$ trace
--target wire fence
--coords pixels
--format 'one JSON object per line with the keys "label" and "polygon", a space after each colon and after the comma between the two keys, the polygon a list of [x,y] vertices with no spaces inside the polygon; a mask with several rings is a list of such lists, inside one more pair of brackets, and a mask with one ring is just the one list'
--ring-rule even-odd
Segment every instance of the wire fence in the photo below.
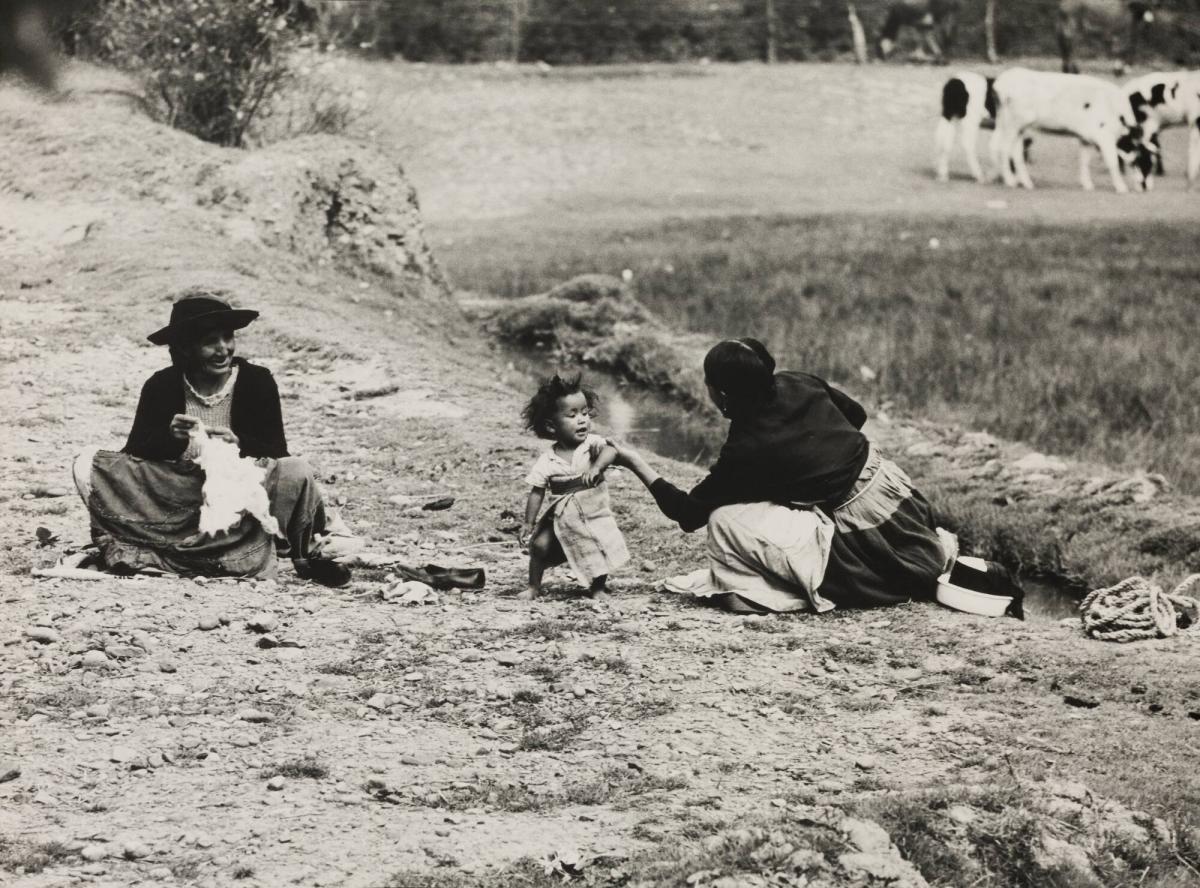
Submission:
{"label": "wire fence", "polygon": [[[323,36],[330,41],[416,61],[482,62],[503,60],[542,61],[556,64],[686,60],[704,58],[723,61],[832,59],[850,55],[854,47],[846,0],[306,0],[316,12]],[[1057,5],[1053,0],[995,0],[995,47],[1002,56],[1056,54],[1054,27]],[[1182,65],[1200,62],[1200,0],[1165,0],[1157,7],[1155,20],[1141,35],[1141,52]],[[951,57],[981,57],[986,53],[985,0],[962,0],[945,48]],[[1083,34],[1083,50],[1092,55],[1110,55],[1128,38],[1128,22],[1123,18],[1109,24],[1101,20]],[[854,5],[870,40],[877,36],[893,0],[856,0]],[[902,34],[901,51],[917,49],[919,34]]]}

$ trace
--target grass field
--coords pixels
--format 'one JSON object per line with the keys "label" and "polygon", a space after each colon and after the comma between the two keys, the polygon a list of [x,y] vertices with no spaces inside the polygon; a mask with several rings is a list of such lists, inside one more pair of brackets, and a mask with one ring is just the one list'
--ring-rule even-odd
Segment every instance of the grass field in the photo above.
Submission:
{"label": "grass field", "polygon": [[895,66],[750,65],[592,69],[536,73],[525,69],[376,67],[371,78],[399,95],[375,135],[403,146],[441,257],[458,287],[516,296],[542,290],[574,273],[631,270],[638,297],[676,324],[720,336],[755,334],[768,341],[789,363],[832,377],[873,401],[1028,442],[1041,449],[1161,472],[1180,490],[1200,493],[1200,469],[1191,457],[1200,438],[1200,355],[1192,346],[1200,285],[1197,230],[1200,197],[1183,188],[1184,133],[1171,131],[1165,144],[1168,174],[1151,194],[1115,195],[1097,173],[1098,192],[1077,189],[1074,140],[1042,136],[1034,146],[1034,193],[958,180],[946,186],[932,180],[929,151],[945,69]]}
{"label": "grass field", "polygon": [[824,216],[688,221],[598,238],[563,238],[545,250],[508,240],[457,258],[457,280],[466,287],[512,295],[541,291],[570,274],[598,269],[614,273],[630,268],[636,293],[648,305],[678,325],[718,336],[751,334],[763,337],[786,365],[807,367],[879,403],[891,400],[904,411],[952,421],[1030,443],[1041,449],[1165,473],[1181,489],[1200,492],[1200,468],[1193,458],[1200,435],[1200,353],[1192,345],[1200,314],[1200,283],[1194,233],[1158,225],[1137,239],[1112,224],[1076,229],[1036,224],[1003,227],[979,220]]}

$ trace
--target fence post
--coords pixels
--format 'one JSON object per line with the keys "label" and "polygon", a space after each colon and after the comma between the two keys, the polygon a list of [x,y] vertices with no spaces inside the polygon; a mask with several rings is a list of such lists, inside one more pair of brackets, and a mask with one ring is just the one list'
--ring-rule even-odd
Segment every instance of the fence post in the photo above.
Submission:
{"label": "fence post", "polygon": [[776,41],[777,39],[776,28],[775,4],[774,0],[766,0],[765,10],[766,22],[766,44],[765,59],[768,64],[774,64],[777,60],[777,50]]}
{"label": "fence post", "polygon": [[864,28],[858,16],[853,2],[847,2],[847,12],[852,36],[855,59],[858,64],[867,64],[869,60],[867,44]]}
{"label": "fence post", "polygon": [[997,63],[999,59],[996,46],[995,33],[995,0],[987,0],[985,8],[985,36],[986,46],[985,50],[987,61],[992,64]]}
{"label": "fence post", "polygon": [[511,59],[513,63],[518,63],[520,59],[521,43],[521,15],[522,11],[521,7],[524,0],[511,0],[511,33],[510,37],[511,55]]}

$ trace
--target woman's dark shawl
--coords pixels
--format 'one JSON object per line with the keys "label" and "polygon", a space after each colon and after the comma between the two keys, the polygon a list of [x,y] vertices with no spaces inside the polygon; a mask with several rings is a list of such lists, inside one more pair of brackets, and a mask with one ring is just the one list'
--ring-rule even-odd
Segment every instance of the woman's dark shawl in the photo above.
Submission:
{"label": "woman's dark shawl", "polygon": [[859,403],[818,377],[794,371],[776,373],[776,396],[753,415],[732,420],[726,442],[708,476],[687,494],[663,479],[655,480],[650,489],[663,513],[689,532],[705,525],[712,510],[732,503],[761,501],[837,506],[856,482],[869,454],[869,442],[860,430],[867,416]]}
{"label": "woman's dark shawl", "polygon": [[[231,426],[239,441],[241,455],[254,458],[264,457],[279,458],[288,455],[278,388],[270,370],[236,357],[239,370],[232,397]],[[143,386],[131,430],[123,450],[127,454],[153,460],[174,460],[179,458],[186,447],[186,442],[173,439],[168,431],[174,415],[184,413],[184,386],[182,372],[179,367],[168,367],[153,374]]]}

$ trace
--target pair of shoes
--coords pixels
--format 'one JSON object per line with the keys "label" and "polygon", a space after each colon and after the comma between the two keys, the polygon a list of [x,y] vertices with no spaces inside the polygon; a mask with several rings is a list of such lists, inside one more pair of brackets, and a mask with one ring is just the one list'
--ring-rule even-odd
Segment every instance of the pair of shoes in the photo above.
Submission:
{"label": "pair of shoes", "polygon": [[338,562],[323,558],[310,558],[308,559],[295,559],[293,562],[297,575],[304,579],[308,579],[326,587],[335,588],[347,585],[351,578],[351,570]]}

